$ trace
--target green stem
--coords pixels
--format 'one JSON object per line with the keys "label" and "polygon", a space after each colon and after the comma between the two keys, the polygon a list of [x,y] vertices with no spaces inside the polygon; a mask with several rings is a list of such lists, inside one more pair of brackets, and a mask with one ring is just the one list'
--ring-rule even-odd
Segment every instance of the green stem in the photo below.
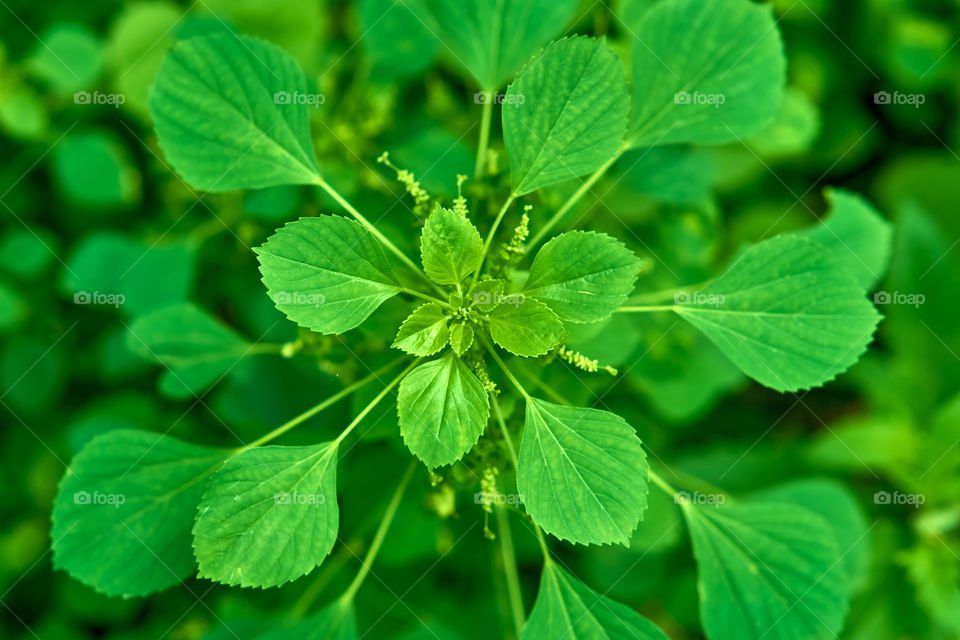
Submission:
{"label": "green stem", "polygon": [[526,392],[524,388],[513,374],[509,370],[505,363],[496,352],[494,348],[487,342],[485,338],[481,337],[481,340],[495,361],[511,382],[526,400],[530,400],[531,396]]}
{"label": "green stem", "polygon": [[242,447],[241,451],[249,450],[273,440],[294,428],[308,419],[368,384],[401,362],[406,356],[402,356],[360,380],[350,385],[311,408],[295,417],[279,427],[255,440],[249,444]]}
{"label": "green stem", "polygon": [[589,190],[596,182],[614,163],[618,159],[625,149],[621,149],[611,158],[599,168],[580,186],[551,218],[540,229],[529,242],[527,246],[528,251],[532,250],[544,237],[568,212]]}
{"label": "green stem", "polygon": [[409,295],[431,302],[437,303],[444,307],[448,307],[449,305],[448,301],[426,294],[420,292],[416,290],[407,288],[401,288],[400,291]]}
{"label": "green stem", "polygon": [[677,494],[677,490],[664,480],[657,473],[650,469],[648,473],[650,479],[670,496],[674,496]]}
{"label": "green stem", "polygon": [[504,203],[497,215],[489,231],[483,247],[480,261],[474,274],[473,283],[475,284],[479,278],[484,262],[487,256],[495,234],[507,210],[516,198],[516,194],[511,194]]}
{"label": "green stem", "polygon": [[362,562],[361,568],[340,599],[352,601],[367,575],[380,549],[401,502],[406,489],[417,465],[417,459],[413,458],[410,463],[402,479],[396,489],[389,503],[371,544]]}
{"label": "green stem", "polygon": [[677,305],[652,305],[648,306],[624,306],[617,309],[618,312],[646,312],[669,311],[674,311]]}
{"label": "green stem", "polygon": [[489,137],[495,91],[487,92],[491,97],[483,104],[477,156],[476,157],[474,175],[475,179],[479,179],[484,176],[486,161],[486,155],[489,142]]}
{"label": "green stem", "polygon": [[278,354],[282,352],[284,345],[277,343],[257,343],[252,345],[251,345],[247,352],[248,355],[257,354]]}
{"label": "green stem", "polygon": [[531,521],[533,525],[536,536],[544,557],[544,563],[549,564],[553,562],[543,531],[536,523]]}
{"label": "green stem", "polygon": [[507,511],[500,507],[495,507],[498,532],[498,540],[501,551],[504,571],[516,636],[519,637],[525,621],[525,613],[517,568],[516,556],[509,524]]}
{"label": "green stem", "polygon": [[626,303],[630,305],[637,304],[641,305],[652,302],[658,302],[667,299],[673,298],[677,293],[697,291],[707,285],[710,281],[708,280],[703,282],[656,291],[632,296]]}
{"label": "green stem", "polygon": [[335,440],[337,447],[352,431],[376,406],[413,368],[419,364],[422,358],[418,358],[409,365],[381,391],[377,395],[351,422],[341,433]]}
{"label": "green stem", "polygon": [[515,470],[519,468],[518,461],[518,457],[509,432],[505,423],[499,401],[493,393],[490,393],[492,406],[494,410],[494,414],[502,435],[504,439],[512,462]]}
{"label": "green stem", "polygon": [[373,235],[391,252],[416,274],[440,292],[443,290],[431,281],[419,267],[349,203],[345,198],[320,176],[316,174],[315,183],[323,189]]}

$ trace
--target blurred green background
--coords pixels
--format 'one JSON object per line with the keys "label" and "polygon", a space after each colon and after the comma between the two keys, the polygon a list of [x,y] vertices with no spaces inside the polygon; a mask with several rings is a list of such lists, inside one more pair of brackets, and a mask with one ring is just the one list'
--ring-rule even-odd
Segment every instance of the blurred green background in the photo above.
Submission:
{"label": "blurred green background", "polygon": [[[267,351],[298,336],[266,297],[251,250],[286,220],[339,210],[320,193],[301,186],[217,195],[198,194],[172,173],[157,145],[145,107],[148,88],[166,50],[178,39],[228,29],[259,36],[290,50],[327,100],[315,110],[313,131],[324,174],[361,210],[378,211],[395,242],[414,252],[413,216],[391,171],[374,161],[385,149],[434,195],[455,196],[457,173],[472,173],[480,112],[472,86],[404,3],[247,0],[36,2],[1,0],[0,5],[0,435],[0,638],[230,638],[268,627],[297,603],[316,608],[349,582],[393,485],[410,458],[397,434],[395,406],[387,402],[366,419],[365,436],[340,463],[341,536],[344,542],[314,574],[277,590],[239,590],[191,579],[182,587],[141,600],[107,599],[50,566],[50,504],[69,459],[94,435],[116,428],[147,429],[198,443],[231,446],[251,440],[341,388],[342,382],[391,357],[387,350],[405,307],[387,303],[364,326],[341,337],[312,337],[311,355],[286,359]],[[636,426],[654,461],[734,493],[749,494],[781,485],[823,510],[854,500],[859,517],[842,525],[859,583],[843,637],[862,640],[960,638],[960,329],[956,289],[960,281],[960,2],[944,0],[775,0],[789,63],[790,95],[778,120],[750,141],[716,148],[671,147],[624,159],[568,219],[566,224],[606,230],[622,239],[652,264],[639,283],[641,293],[702,281],[744,244],[812,224],[826,211],[823,187],[838,186],[864,194],[896,225],[892,266],[877,291],[891,294],[875,343],[856,367],[822,390],[781,395],[749,382],[700,336],[670,318],[622,316],[577,336],[572,345],[622,372],[616,380],[530,363],[527,372],[578,405],[602,403]],[[483,516],[466,479],[454,503],[447,484],[433,488],[423,476],[408,495],[357,607],[364,638],[496,638],[510,628],[497,550],[483,535]],[[555,547],[583,581],[651,617],[675,639],[699,639],[695,567],[678,508],[657,492],[630,549]],[[228,373],[198,390],[180,386],[140,347],[129,329],[139,316],[190,300],[265,349],[231,363]],[[628,27],[651,1],[625,0],[612,5],[584,0],[567,33],[606,34],[619,53],[629,51]],[[535,594],[540,564],[532,532],[514,523],[527,606]],[[312,420],[292,441],[313,442],[338,431],[363,395]],[[533,230],[577,185],[560,185],[535,204]],[[923,496],[922,506],[887,503],[880,493]],[[495,123],[494,146],[502,172],[507,164]]]}

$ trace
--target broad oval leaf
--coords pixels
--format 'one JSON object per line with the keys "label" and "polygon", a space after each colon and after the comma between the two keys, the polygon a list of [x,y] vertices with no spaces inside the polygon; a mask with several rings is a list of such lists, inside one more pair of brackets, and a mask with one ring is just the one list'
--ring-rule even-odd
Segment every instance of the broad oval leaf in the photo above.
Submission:
{"label": "broad oval leaf", "polygon": [[426,221],[422,232],[421,247],[422,260],[426,274],[435,282],[439,284],[456,285],[480,266],[483,244],[480,234],[474,226],[464,215],[437,205]]}
{"label": "broad oval leaf", "polygon": [[632,291],[642,263],[624,244],[605,234],[581,231],[572,231],[557,236],[545,244],[535,257],[522,293],[545,303],[564,321],[578,323],[596,322],[609,316],[624,302]]}
{"label": "broad oval leaf", "polygon": [[54,565],[100,592],[113,596],[143,596],[178,584],[194,572],[195,564],[190,541],[190,531],[205,482],[229,455],[229,451],[192,445],[164,435],[137,430],[116,430],[94,438],[74,458],[62,481],[54,503],[51,533]]}
{"label": "broad oval leaf", "polygon": [[472,326],[466,323],[459,323],[452,326],[450,330],[450,344],[452,349],[458,356],[462,356],[472,344],[474,340],[474,330]]}
{"label": "broad oval leaf", "polygon": [[161,379],[161,388],[169,395],[180,398],[194,395],[221,378],[242,358],[250,352],[251,346],[244,338],[199,307],[192,303],[182,303],[138,317],[128,328],[127,343],[131,350],[150,360],[157,360],[167,368]]}
{"label": "broad oval leaf", "polygon": [[783,504],[767,503],[717,507],[682,504],[698,567],[701,620],[709,640],[826,640],[838,637],[847,611],[848,597],[842,572],[831,572],[831,568],[841,560],[841,553],[827,523],[819,516],[802,508]]}
{"label": "broad oval leaf", "polygon": [[327,334],[344,332],[359,325],[382,303],[398,293],[398,285],[378,241],[358,223],[344,217],[326,215],[313,218],[302,218],[281,228],[260,247],[256,249],[263,281],[275,306],[291,320],[314,331]]}
{"label": "broad oval leaf", "polygon": [[560,33],[573,16],[577,6],[576,0],[426,0],[430,21],[446,52],[476,78],[481,88],[491,92],[503,85],[536,51],[552,38]]}
{"label": "broad oval leaf", "polygon": [[562,569],[551,560],[544,565],[536,601],[520,636],[520,640],[670,640],[657,626],[628,607],[594,591]]}
{"label": "broad oval leaf", "polygon": [[537,524],[553,536],[578,544],[629,544],[630,537],[646,510],[648,466],[641,442],[633,428],[617,415],[602,410],[558,405],[530,397],[526,405],[525,427],[518,457],[517,485],[527,511]]}
{"label": "broad oval leaf", "polygon": [[415,310],[403,323],[399,329],[395,340],[392,346],[414,355],[427,356],[436,353],[446,345],[450,334],[442,307],[436,303],[426,303]]}
{"label": "broad oval leaf", "polygon": [[778,112],[785,88],[786,65],[781,38],[770,6],[743,0],[664,0],[657,3],[644,14],[635,33],[632,70],[634,111],[627,140],[632,148],[676,143],[722,144],[739,140],[759,130]]}
{"label": "broad oval leaf", "polygon": [[806,239],[790,235],[772,238],[750,247],[718,278],[698,292],[680,295],[672,309],[703,332],[742,371],[764,385],[784,393],[819,386],[845,371],[857,361],[871,340],[880,316],[865,296],[865,291],[827,249]]}
{"label": "broad oval leaf", "polygon": [[171,49],[159,70],[149,98],[150,113],[162,148],[173,166],[184,179],[196,188],[215,192],[259,188],[284,184],[307,184],[315,182],[319,170],[310,137],[307,102],[320,100],[316,94],[308,93],[304,75],[294,59],[282,49],[265,41],[229,33],[191,38],[180,42]]}
{"label": "broad oval leaf", "polygon": [[203,495],[193,532],[193,547],[199,566],[198,576],[226,584],[247,587],[265,587],[278,586],[301,577],[320,564],[332,548],[337,538],[339,519],[336,491],[336,469],[338,448],[335,441],[311,446],[267,446],[245,450],[229,459],[210,480]]}
{"label": "broad oval leaf", "polygon": [[527,298],[522,294],[512,294],[489,315],[489,329],[494,342],[504,349],[516,355],[527,357],[537,357],[545,354],[557,345],[564,337],[565,331],[562,321],[548,306],[531,298]]}
{"label": "broad oval leaf", "polygon": [[620,61],[602,40],[579,36],[558,41],[545,48],[527,64],[508,89],[502,110],[504,142],[510,158],[511,178],[514,194],[523,195],[545,186],[572,179],[593,172],[613,157],[623,141],[630,105],[627,83]]}
{"label": "broad oval leaf", "polygon": [[445,356],[418,366],[405,377],[399,386],[398,409],[401,435],[409,449],[429,467],[433,468],[453,463],[458,460],[476,444],[488,421],[489,407],[487,395],[482,383],[455,354],[448,352]]}

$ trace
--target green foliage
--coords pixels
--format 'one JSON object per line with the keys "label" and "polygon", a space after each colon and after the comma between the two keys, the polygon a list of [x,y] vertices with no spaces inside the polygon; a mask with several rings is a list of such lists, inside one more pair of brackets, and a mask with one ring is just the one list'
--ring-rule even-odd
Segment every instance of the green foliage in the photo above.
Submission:
{"label": "green foliage", "polygon": [[457,285],[480,266],[483,249],[483,243],[478,230],[462,215],[438,205],[425,222],[421,239],[421,252],[424,269],[427,275],[437,284]]}
{"label": "green foliage", "polygon": [[442,307],[435,303],[427,303],[416,309],[404,322],[400,327],[392,346],[413,355],[424,356],[433,355],[443,348],[452,337]]}
{"label": "green foliage", "polygon": [[528,357],[537,357],[545,354],[559,344],[565,333],[562,321],[547,305],[532,299],[526,299],[519,296],[498,306],[489,317],[489,326],[491,337],[496,344],[513,354]]}

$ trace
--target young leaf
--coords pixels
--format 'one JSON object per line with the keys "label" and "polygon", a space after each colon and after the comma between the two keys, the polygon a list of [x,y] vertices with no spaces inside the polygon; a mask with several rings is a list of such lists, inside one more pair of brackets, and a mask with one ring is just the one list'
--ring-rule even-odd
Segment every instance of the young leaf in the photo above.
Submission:
{"label": "young leaf", "polygon": [[527,357],[535,357],[545,354],[562,340],[565,334],[564,326],[559,318],[548,306],[531,298],[524,298],[522,294],[515,294],[510,301],[506,301],[495,309],[489,318],[489,327],[492,339],[504,349],[516,355]]}
{"label": "young leaf", "polygon": [[553,536],[579,544],[629,544],[630,537],[646,509],[648,467],[644,450],[633,428],[617,415],[601,410],[557,405],[531,397],[527,402],[525,424],[518,460],[517,486],[527,511],[537,524]]}
{"label": "young leaf", "polygon": [[872,288],[886,272],[891,256],[893,230],[891,225],[865,200],[852,192],[831,188],[824,192],[830,207],[829,214],[818,224],[796,234],[823,245],[831,250],[846,270],[850,272],[864,288]]}
{"label": "young leaf", "polygon": [[392,346],[414,355],[427,356],[436,353],[446,345],[450,335],[443,310],[438,303],[427,303],[416,309],[403,323],[399,329],[395,340]]}
{"label": "young leaf", "polygon": [[281,228],[260,247],[256,249],[263,281],[275,306],[291,320],[314,331],[329,334],[341,333],[359,325],[382,303],[398,293],[398,285],[378,241],[358,223],[344,217],[326,215],[313,218],[302,218]]}
{"label": "young leaf", "polygon": [[327,606],[319,612],[288,627],[277,628],[265,634],[257,636],[256,640],[289,640],[293,638],[300,640],[357,640],[357,627],[355,611],[352,601],[340,599]]}
{"label": "young leaf", "polygon": [[864,290],[823,247],[808,240],[790,235],[772,238],[750,247],[722,275],[673,309],[707,336],[745,373],[764,385],[783,392],[819,386],[852,366],[871,340],[880,315],[866,298]]}
{"label": "young leaf", "polygon": [[543,187],[591,173],[613,157],[623,141],[630,105],[626,79],[619,60],[603,41],[585,37],[574,37],[555,42],[545,48],[528,63],[508,89],[502,112],[504,142],[510,158],[511,178],[514,195],[522,195]]}
{"label": "young leaf", "polygon": [[131,350],[150,360],[159,360],[168,370],[164,371],[160,386],[170,395],[176,397],[187,397],[200,391],[221,377],[249,352],[250,345],[244,338],[212,316],[192,303],[181,303],[137,318],[128,329],[127,342]]}
{"label": "young leaf", "polygon": [[523,288],[523,294],[545,303],[564,321],[578,323],[596,322],[607,317],[622,304],[633,290],[642,262],[620,242],[607,235],[593,232],[573,231],[559,235],[545,244],[534,258],[528,278]]}
{"label": "young leaf", "polygon": [[316,95],[308,93],[304,75],[293,58],[277,46],[255,38],[222,33],[181,40],[168,54],[158,73],[149,99],[150,113],[162,148],[176,171],[195,188],[216,192],[267,187],[276,185],[313,183],[319,171],[310,136],[306,99],[316,99]]}
{"label": "young leaf", "polygon": [[429,467],[433,468],[453,463],[458,460],[476,444],[488,420],[489,408],[487,395],[481,382],[459,358],[451,352],[441,358],[420,365],[408,374],[399,385],[398,410],[401,434],[408,448]]}
{"label": "young leaf", "polygon": [[334,441],[311,446],[266,446],[246,450],[229,459],[210,480],[203,495],[193,532],[193,547],[199,566],[198,576],[226,584],[247,587],[265,587],[278,586],[301,577],[320,564],[332,548],[337,538],[339,519],[336,492],[336,468],[338,447]]}
{"label": "young leaf", "polygon": [[627,139],[632,148],[674,143],[723,144],[741,139],[759,130],[777,113],[784,93],[786,65],[781,38],[770,7],[745,0],[662,0],[645,13],[635,34],[637,41],[633,48],[633,95],[634,111]]}
{"label": "young leaf", "polygon": [[480,266],[483,244],[480,234],[465,216],[437,205],[424,224],[421,247],[422,260],[426,274],[438,284],[456,285]]}
{"label": "young leaf", "polygon": [[559,640],[563,639],[618,640],[670,640],[657,626],[628,607],[594,591],[562,569],[555,562],[547,562],[543,568],[539,590],[534,606],[520,636],[520,640]]}
{"label": "young leaf", "polygon": [[849,602],[842,573],[830,571],[842,558],[831,529],[822,518],[804,509],[784,504],[769,503],[720,507],[683,505],[698,566],[701,620],[709,640],[796,640],[800,638],[815,640],[836,639],[842,627]]}
{"label": "young leaf", "polygon": [[54,565],[100,592],[113,596],[142,596],[176,585],[193,573],[195,564],[190,544],[190,530],[205,481],[229,455],[229,451],[196,446],[160,434],[133,430],[114,430],[91,440],[75,457],[61,483],[53,508],[52,544]]}
{"label": "young leaf", "polygon": [[558,34],[572,17],[577,5],[575,0],[426,0],[429,18],[446,51],[461,65],[475,77],[481,88],[492,92],[501,86],[543,45]]}
{"label": "young leaf", "polygon": [[488,313],[492,311],[500,304],[505,286],[505,281],[498,279],[477,281],[471,288],[467,294],[466,303],[470,304],[483,313]]}
{"label": "young leaf", "polygon": [[450,330],[450,344],[455,353],[461,357],[472,344],[474,339],[474,331],[471,325],[464,323],[459,323],[452,326]]}

